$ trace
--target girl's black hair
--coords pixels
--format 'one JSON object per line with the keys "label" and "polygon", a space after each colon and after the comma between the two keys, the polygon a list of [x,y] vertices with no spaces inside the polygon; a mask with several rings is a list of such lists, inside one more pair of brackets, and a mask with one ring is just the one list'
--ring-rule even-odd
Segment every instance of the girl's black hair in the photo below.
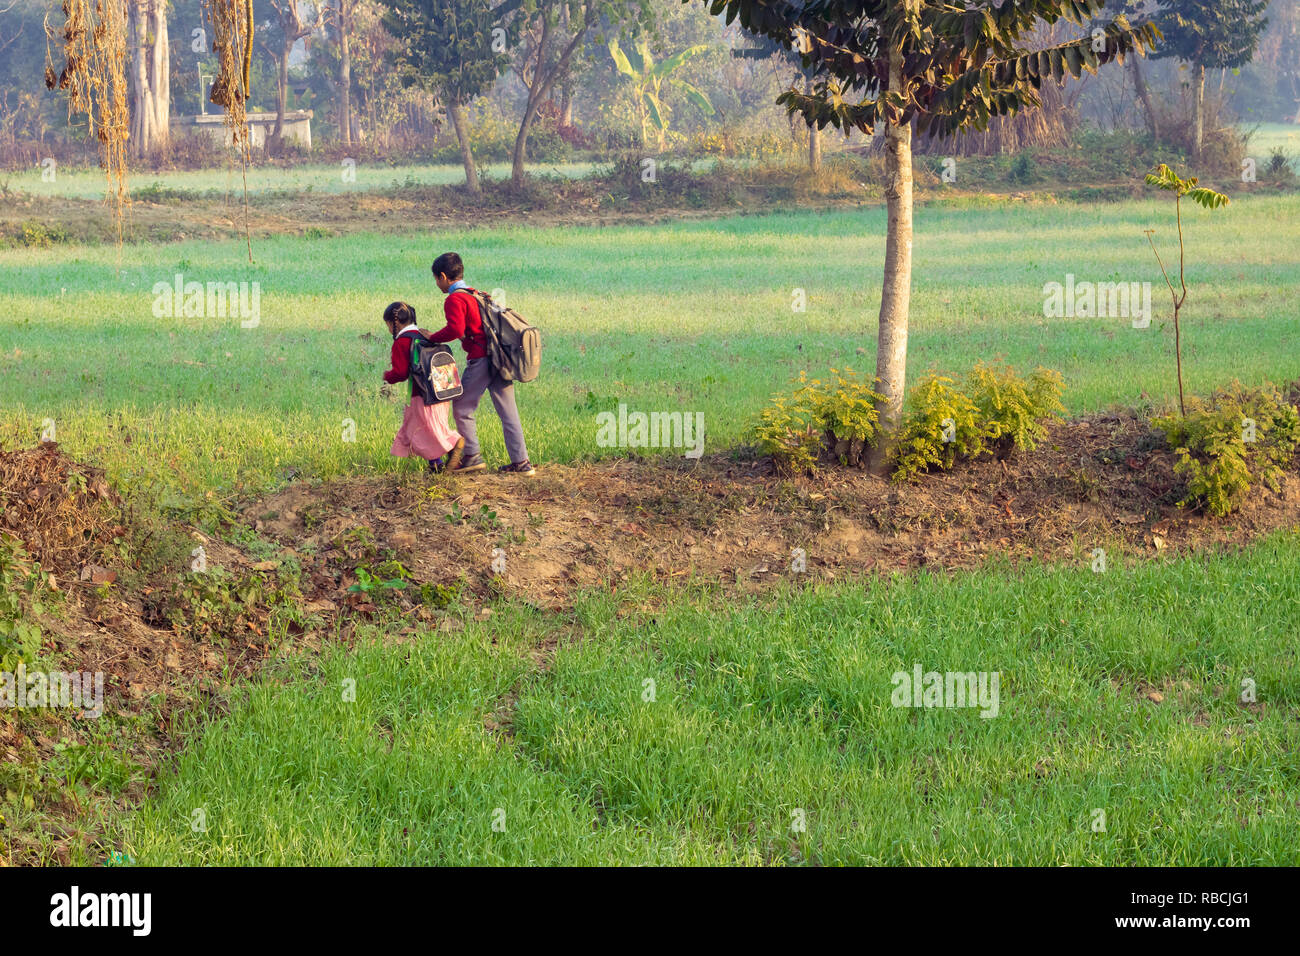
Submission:
{"label": "girl's black hair", "polygon": [[431,270],[434,275],[444,274],[451,281],[463,278],[464,272],[463,260],[456,252],[447,252],[439,255],[432,264]]}
{"label": "girl's black hair", "polygon": [[416,323],[416,311],[412,306],[404,302],[398,301],[387,306],[383,315],[384,321],[395,323],[401,328]]}

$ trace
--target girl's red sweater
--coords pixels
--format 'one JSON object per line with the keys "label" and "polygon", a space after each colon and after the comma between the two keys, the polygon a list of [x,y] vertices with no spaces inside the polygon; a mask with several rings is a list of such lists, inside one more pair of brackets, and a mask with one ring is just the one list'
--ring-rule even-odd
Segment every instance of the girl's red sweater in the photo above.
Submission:
{"label": "girl's red sweater", "polygon": [[[391,368],[383,374],[384,381],[390,384],[395,384],[407,380],[410,374],[410,360],[411,342],[410,338],[400,336],[394,340],[390,356]],[[428,333],[423,330],[418,330],[423,337],[428,338]]]}

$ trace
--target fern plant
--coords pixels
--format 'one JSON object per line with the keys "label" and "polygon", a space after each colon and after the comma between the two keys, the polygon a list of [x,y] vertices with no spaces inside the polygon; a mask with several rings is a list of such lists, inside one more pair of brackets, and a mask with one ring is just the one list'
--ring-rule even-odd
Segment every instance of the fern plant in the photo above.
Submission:
{"label": "fern plant", "polygon": [[859,380],[852,370],[831,369],[831,380],[809,379],[802,372],[798,380],[801,385],[788,396],[775,396],[761,413],[753,432],[756,443],[763,452],[770,455],[782,473],[813,473],[824,450],[831,452],[845,465],[864,465],[866,449],[875,446],[879,439],[877,403],[881,395]]}
{"label": "fern plant", "polygon": [[1177,459],[1174,471],[1187,479],[1187,493],[1178,505],[1203,504],[1212,514],[1222,517],[1239,507],[1257,480],[1277,492],[1284,466],[1300,443],[1300,416],[1273,385],[1248,390],[1235,383],[1214,393],[1206,403],[1193,397],[1190,412],[1156,418],[1152,424],[1163,432]]}
{"label": "fern plant", "polygon": [[39,597],[42,574],[38,564],[24,549],[21,540],[0,532],[0,671],[13,672],[19,663],[31,663],[41,647],[42,631],[32,620],[44,611]]}
{"label": "fern plant", "polygon": [[934,468],[950,470],[959,458],[973,458],[985,450],[987,438],[992,437],[989,425],[981,417],[979,408],[971,398],[957,389],[952,378],[931,374],[920,381],[909,396],[909,407],[895,451],[895,469],[892,476],[894,481],[911,480]]}
{"label": "fern plant", "polygon": [[989,439],[996,442],[1005,449],[1012,447],[1031,451],[1045,434],[1047,422],[1061,419],[1065,409],[1060,400],[1064,390],[1063,377],[1055,370],[1039,367],[1026,378],[1020,377],[1011,366],[995,367],[979,362],[970,374],[970,391]]}
{"label": "fern plant", "polygon": [[884,397],[868,385],[856,379],[856,373],[848,369],[842,371],[833,368],[829,371],[834,378],[825,382],[814,378],[808,385],[814,422],[824,433],[827,446],[843,465],[865,466],[865,451],[877,444],[879,436],[879,423],[878,404]]}
{"label": "fern plant", "polygon": [[[823,441],[822,432],[814,423],[808,387],[806,384],[789,395],[775,395],[762,411],[753,430],[754,440],[761,452],[770,456],[780,473],[790,475],[797,473],[811,474],[815,472]],[[805,381],[801,373],[800,382]]]}

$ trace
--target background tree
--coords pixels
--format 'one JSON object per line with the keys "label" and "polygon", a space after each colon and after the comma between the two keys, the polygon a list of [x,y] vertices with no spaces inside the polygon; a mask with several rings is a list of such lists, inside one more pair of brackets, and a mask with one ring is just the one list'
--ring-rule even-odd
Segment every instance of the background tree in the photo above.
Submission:
{"label": "background tree", "polygon": [[352,86],[351,35],[352,23],[351,18],[355,0],[334,0],[328,20],[333,29],[336,39],[338,59],[338,78],[337,109],[339,118],[340,140],[344,146],[351,146],[353,142],[353,115],[351,99]]}
{"label": "background tree", "polygon": [[382,0],[387,9],[382,18],[385,29],[402,41],[392,56],[404,84],[421,86],[441,96],[459,142],[469,190],[477,194],[480,190],[465,113],[465,105],[490,88],[509,61],[505,54],[507,35],[505,28],[486,0]]}
{"label": "background tree", "polygon": [[278,146],[282,143],[284,118],[287,107],[290,56],[296,44],[309,36],[322,25],[320,8],[311,8],[302,0],[267,0],[270,10],[256,32],[259,44],[276,65],[277,90],[276,121],[267,146]]}
{"label": "background tree", "polygon": [[43,143],[48,134],[66,124],[65,112],[56,98],[48,95],[41,80],[46,54],[44,19],[49,7],[41,0],[0,0],[0,145],[5,161],[31,165],[39,160],[38,152],[23,150],[20,158],[18,143],[25,140]]}
{"label": "background tree", "polygon": [[170,110],[170,73],[171,69],[166,0],[128,0],[128,48],[130,52],[130,154],[134,157],[142,157],[165,147],[169,138]]}
{"label": "background tree", "polygon": [[[774,58],[796,71],[803,80],[806,93],[812,94],[813,70],[803,68],[801,53],[797,50],[783,48],[780,44],[766,36],[753,36],[749,46],[732,50],[732,56],[742,59],[759,60]],[[813,172],[821,168],[821,151],[820,130],[816,123],[808,124],[808,149],[809,167]]]}
{"label": "background tree", "polygon": [[1251,60],[1268,21],[1264,16],[1269,0],[1157,0],[1158,10],[1155,20],[1165,38],[1156,57],[1175,57],[1192,67],[1193,122],[1192,147],[1193,159],[1200,159],[1204,136],[1204,93],[1206,68],[1238,68]]}
{"label": "background tree", "polygon": [[806,50],[802,62],[817,76],[811,92],[788,89],[777,101],[820,126],[873,132],[879,123],[884,127],[888,227],[877,343],[878,414],[882,439],[873,450],[870,465],[875,473],[885,472],[900,425],[904,395],[912,261],[913,205],[912,130],[941,136],[986,128],[990,118],[1041,105],[1038,91],[1043,82],[1074,76],[1153,43],[1158,33],[1149,25],[1132,29],[1124,18],[1069,41],[1042,49],[1029,49],[1027,41],[1037,26],[1063,20],[1081,26],[1100,13],[1106,0],[977,0],[963,7],[939,0],[824,0],[815,4],[796,0],[704,0],[715,14],[725,12],[729,22],[736,17],[747,30],[773,38],[785,48]]}
{"label": "background tree", "polygon": [[517,18],[519,41],[514,58],[514,70],[527,92],[523,114],[512,153],[512,184],[517,188],[523,186],[528,136],[543,104],[550,96],[557,82],[568,75],[577,50],[598,26],[612,32],[625,22],[643,22],[649,18],[648,0],[507,0],[495,11],[502,17],[514,12]]}
{"label": "background tree", "polygon": [[1253,118],[1300,124],[1300,40],[1300,0],[1272,0],[1268,9],[1268,24],[1260,39],[1259,48],[1251,62],[1240,70],[1240,79],[1233,97],[1239,114],[1249,114]]}

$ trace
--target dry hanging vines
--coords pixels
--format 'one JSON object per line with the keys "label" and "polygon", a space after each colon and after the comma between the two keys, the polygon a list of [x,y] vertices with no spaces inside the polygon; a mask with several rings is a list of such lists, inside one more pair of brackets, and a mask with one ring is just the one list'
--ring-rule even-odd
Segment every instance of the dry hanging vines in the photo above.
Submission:
{"label": "dry hanging vines", "polygon": [[230,130],[232,144],[240,151],[244,181],[245,231],[250,263],[252,258],[248,208],[247,171],[251,150],[250,134],[246,119],[246,108],[250,87],[250,77],[254,32],[253,0],[207,0],[207,15],[213,30],[214,48],[218,62],[218,72],[212,86],[210,101],[224,109],[226,126]]}
{"label": "dry hanging vines", "polygon": [[[126,71],[127,21],[125,0],[62,0],[63,29],[52,28],[46,16],[47,51],[45,81],[48,88],[67,91],[70,121],[78,114],[86,115],[90,135],[98,140],[102,163],[109,180],[109,198],[113,206],[121,243],[124,209],[128,199],[126,150],[130,122]],[[240,150],[245,177],[245,220],[251,261],[251,238],[248,234],[246,174],[251,143],[246,118],[254,29],[253,0],[206,0],[219,72],[211,90],[210,101],[223,108],[232,143]],[[56,74],[53,46],[60,48],[64,64]]]}
{"label": "dry hanging vines", "polygon": [[207,0],[208,18],[213,29],[214,48],[218,61],[218,72],[211,89],[210,100],[225,110],[227,124],[237,144],[248,145],[248,134],[245,110],[249,92],[254,25],[252,0]]}
{"label": "dry hanging vines", "polygon": [[[62,6],[65,22],[62,31],[50,27],[48,14],[45,23],[47,46],[45,81],[48,88],[67,91],[70,122],[78,113],[86,115],[90,135],[98,140],[102,164],[109,181],[108,195],[114,209],[120,243],[124,207],[127,200],[126,146],[129,133],[127,81],[125,71],[126,39],[126,12],[123,0],[94,0],[93,9],[89,0],[63,0]],[[64,65],[56,76],[51,41],[62,46]]]}

